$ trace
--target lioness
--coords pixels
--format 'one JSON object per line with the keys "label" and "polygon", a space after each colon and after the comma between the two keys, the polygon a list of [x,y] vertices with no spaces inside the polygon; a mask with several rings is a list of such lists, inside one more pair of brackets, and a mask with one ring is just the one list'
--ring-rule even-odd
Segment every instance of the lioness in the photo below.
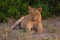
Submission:
{"label": "lioness", "polygon": [[25,31],[30,32],[32,31],[32,28],[35,32],[39,33],[43,32],[42,20],[41,15],[42,8],[41,7],[39,8],[33,8],[29,6],[28,10],[29,8],[29,15],[24,16],[20,18],[20,19],[16,21],[14,25],[11,27],[12,29],[17,25],[20,23],[21,29],[22,27]]}

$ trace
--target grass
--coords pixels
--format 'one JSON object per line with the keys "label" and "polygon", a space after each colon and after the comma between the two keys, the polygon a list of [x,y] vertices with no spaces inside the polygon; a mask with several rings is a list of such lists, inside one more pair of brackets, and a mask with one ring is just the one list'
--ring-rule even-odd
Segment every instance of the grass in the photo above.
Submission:
{"label": "grass", "polygon": [[[46,38],[48,37],[47,34],[45,38],[40,36],[41,35],[45,36],[42,34],[35,34],[27,33],[22,30],[19,29],[11,31],[9,34],[9,31],[10,29],[7,24],[2,25],[4,26],[0,26],[0,40],[48,40],[52,39],[52,40],[56,38],[53,38],[53,39],[49,37],[50,38]],[[46,32],[55,33],[57,32],[56,28],[45,25],[44,26],[48,31]],[[50,35],[50,34],[49,33],[49,35]]]}
{"label": "grass", "polygon": [[48,25],[44,25],[44,29],[45,28],[47,32],[52,33],[57,33],[58,31],[56,30],[58,29],[53,26]]}

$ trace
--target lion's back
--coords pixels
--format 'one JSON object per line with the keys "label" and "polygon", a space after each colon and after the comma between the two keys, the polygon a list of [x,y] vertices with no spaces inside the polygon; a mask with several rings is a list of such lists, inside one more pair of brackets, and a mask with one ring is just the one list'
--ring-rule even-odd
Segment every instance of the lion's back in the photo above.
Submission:
{"label": "lion's back", "polygon": [[21,27],[24,27],[22,28],[26,27],[30,19],[29,15],[26,15],[22,21],[21,23]]}

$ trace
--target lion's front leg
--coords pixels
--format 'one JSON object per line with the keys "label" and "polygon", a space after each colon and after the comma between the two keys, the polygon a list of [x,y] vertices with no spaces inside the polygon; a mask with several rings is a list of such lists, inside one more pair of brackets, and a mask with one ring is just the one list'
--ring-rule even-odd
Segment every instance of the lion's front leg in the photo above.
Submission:
{"label": "lion's front leg", "polygon": [[42,23],[39,23],[37,28],[37,32],[40,33],[44,32],[43,31],[43,28]]}
{"label": "lion's front leg", "polygon": [[31,29],[33,25],[32,22],[28,22],[25,30],[27,32],[31,32]]}

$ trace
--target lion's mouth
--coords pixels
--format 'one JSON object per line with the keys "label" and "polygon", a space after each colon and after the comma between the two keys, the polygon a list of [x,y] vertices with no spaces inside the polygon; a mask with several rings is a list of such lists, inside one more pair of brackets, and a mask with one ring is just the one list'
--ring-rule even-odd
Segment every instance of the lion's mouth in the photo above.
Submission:
{"label": "lion's mouth", "polygon": [[30,20],[35,21],[35,19],[33,18]]}

